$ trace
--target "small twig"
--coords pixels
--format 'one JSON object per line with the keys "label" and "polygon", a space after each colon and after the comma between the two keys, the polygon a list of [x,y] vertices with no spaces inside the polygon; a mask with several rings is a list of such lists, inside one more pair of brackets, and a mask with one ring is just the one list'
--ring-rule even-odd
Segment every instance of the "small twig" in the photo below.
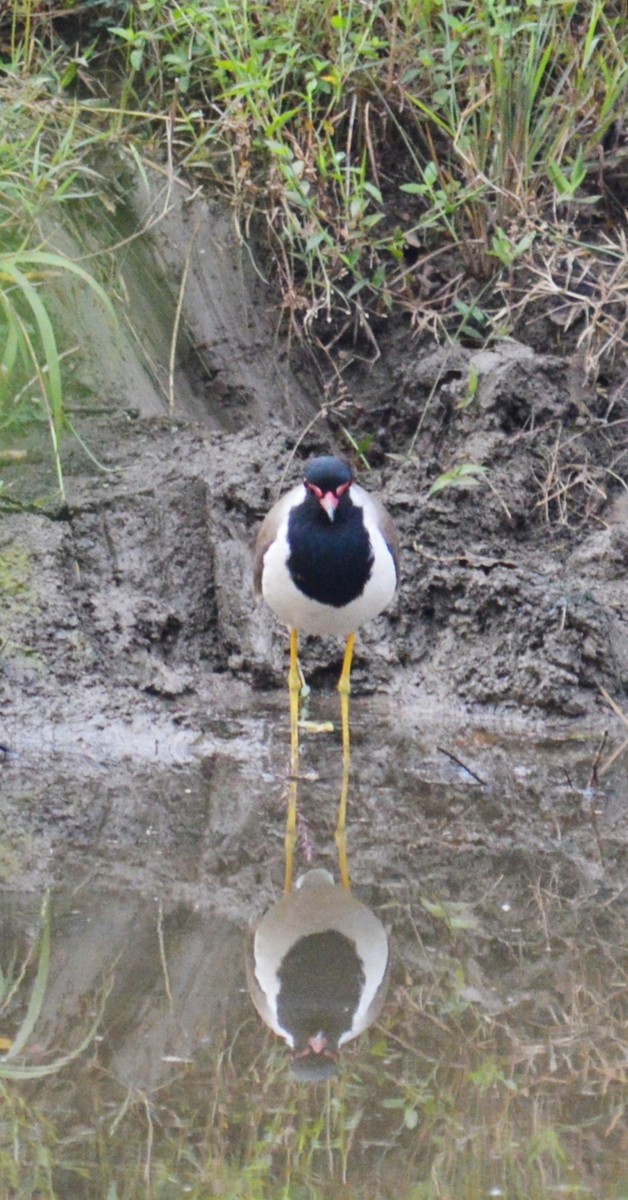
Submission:
{"label": "small twig", "polygon": [[[597,775],[601,778],[609,771],[611,767],[625,752],[628,748],[628,740],[625,740],[609,757],[599,770]],[[624,724],[628,727],[628,717],[605,689],[601,685],[599,689],[603,697],[614,712]]]}
{"label": "small twig", "polygon": [[610,769],[614,764],[628,749],[628,738],[609,756],[599,771],[599,777],[602,778]]}
{"label": "small twig", "polygon": [[438,751],[442,753],[454,762],[469,774],[477,782],[482,786],[487,786],[487,782],[480,777],[459,758],[453,753],[442,747],[438,746]]}
{"label": "small twig", "polygon": [[354,125],[357,106],[357,95],[354,91],[349,118],[346,147],[345,172],[345,195],[347,199],[351,191],[351,157],[353,134]]}
{"label": "small twig", "polygon": [[309,827],[300,811],[297,816],[297,828],[298,836],[303,852],[303,856],[307,864],[311,864],[315,856],[314,844]]}
{"label": "small twig", "polygon": [[608,736],[608,732],[606,729],[603,734],[596,753],[592,767],[588,787],[589,789],[597,787],[598,783],[598,770],[602,753]]}
{"label": "small twig", "polygon": [[[374,1027],[383,1033],[385,1037],[394,1042],[407,1052],[427,1063],[433,1065],[434,1059],[420,1049],[417,1045],[410,1041],[404,1039],[393,1030],[381,1022],[377,1022]],[[429,1021],[441,1029],[445,1028],[442,1022],[441,1023],[433,1013],[425,1011],[425,1015]],[[403,1002],[406,1002],[408,993],[404,989],[400,989]]]}
{"label": "small twig", "polygon": [[277,492],[278,496],[283,489],[284,483],[292,462],[299,447],[307,435],[319,420],[326,420],[328,415],[329,406],[324,405],[311,419],[299,435],[295,445],[289,456],[283,473],[280,482]]}
{"label": "small twig", "polygon": [[[38,381],[38,375],[36,374],[29,379],[12,399],[12,406],[15,407],[24,395],[29,392]],[[78,352],[81,346],[77,343],[64,351],[58,354],[58,360],[61,361]],[[41,365],[41,375],[46,376],[49,374],[49,365],[46,363]],[[110,407],[104,411],[111,412]],[[63,411],[68,411],[66,406]]]}
{"label": "small twig", "polygon": [[364,133],[365,139],[369,152],[370,161],[373,178],[375,185],[379,188],[381,187],[377,167],[377,156],[374,149],[371,132],[369,118],[370,101],[366,101],[363,120],[364,124]]}
{"label": "small twig", "polygon": [[548,954],[551,950],[551,944],[547,913],[543,899],[540,881],[538,881],[534,889],[534,897],[540,912],[543,929],[545,936],[545,949]]}
{"label": "small twig", "polygon": [[603,866],[605,860],[599,828],[597,820],[597,813],[594,807],[594,792],[597,787],[599,772],[599,766],[603,750],[607,737],[607,731],[605,730],[602,736],[593,763],[589,783],[585,791],[588,799],[589,807],[589,816],[598,851],[600,862]]}
{"label": "small twig", "polygon": [[148,1096],[142,1096],[146,1116],[147,1126],[147,1132],[146,1155],[144,1165],[144,1179],[146,1186],[147,1199],[150,1200],[153,1194],[152,1173],[152,1156],[154,1140],[154,1126]]}
{"label": "small twig", "polygon": [[485,482],[503,509],[509,522],[512,523],[513,520],[512,515],[505,501],[496,487],[492,482],[487,474],[482,477],[484,482]]}
{"label": "small twig", "polygon": [[624,724],[628,727],[628,717],[610,695],[604,687],[600,686],[599,691],[612,709]]}
{"label": "small twig", "polygon": [[160,899],[158,909],[158,916],[157,929],[160,959],[164,981],[165,990],[169,1005],[170,1011],[174,1013],[174,1003],[172,993],[165,950],[165,946],[163,934],[163,906]]}
{"label": "small twig", "polygon": [[435,555],[428,551],[419,542],[414,541],[412,545],[413,550],[429,561],[442,565],[452,565],[463,566],[478,570],[489,571],[499,567],[510,569],[517,569],[518,565],[514,560],[483,558],[463,552],[451,555]]}
{"label": "small twig", "polygon": [[183,269],[176,306],[170,347],[168,371],[168,405],[170,416],[174,415],[175,400],[174,391],[174,379],[176,359],[176,350],[183,305],[184,296],[195,243],[204,213],[201,207],[193,229]]}
{"label": "small twig", "polygon": [[605,860],[597,818],[597,813],[593,806],[594,800],[590,787],[587,791],[589,802],[589,816],[598,851],[600,862],[604,866]]}

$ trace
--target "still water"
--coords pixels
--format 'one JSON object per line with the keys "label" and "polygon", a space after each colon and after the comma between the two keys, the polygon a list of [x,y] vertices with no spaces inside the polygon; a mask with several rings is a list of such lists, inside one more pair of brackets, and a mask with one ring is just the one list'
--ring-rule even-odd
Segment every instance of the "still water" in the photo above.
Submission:
{"label": "still water", "polygon": [[[388,932],[390,967],[386,999],[369,1028],[341,1046],[337,1074],[313,1084],[294,1078],[288,1045],[262,1022],[251,999],[245,964],[252,933],[264,912],[280,901],[283,887],[283,747],[275,747],[276,765],[238,762],[213,750],[205,761],[136,771],[131,795],[128,772],[82,773],[80,820],[67,760],[52,765],[41,791],[24,785],[24,757],[7,768],[20,785],[4,790],[7,832],[0,903],[0,1120],[0,1199],[131,1200],[183,1197],[438,1200],[580,1196],[628,1199],[628,949],[625,878],[625,771],[620,760],[591,784],[596,737],[536,736],[466,728],[463,735],[397,721],[364,738],[356,731],[348,826],[352,894]],[[300,871],[322,866],[338,875],[334,844],[336,759],[321,741],[304,751],[297,854]],[[50,819],[37,826],[36,807],[49,803],[58,817],[53,838]]]}

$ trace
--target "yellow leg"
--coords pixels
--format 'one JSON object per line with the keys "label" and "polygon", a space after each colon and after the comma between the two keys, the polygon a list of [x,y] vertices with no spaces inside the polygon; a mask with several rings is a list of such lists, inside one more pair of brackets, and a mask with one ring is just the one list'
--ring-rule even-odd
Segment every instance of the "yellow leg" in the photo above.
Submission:
{"label": "yellow leg", "polygon": [[343,769],[348,772],[350,765],[350,739],[349,716],[350,677],[355,641],[355,634],[351,634],[347,639],[342,669],[338,685],[338,690],[340,694],[341,706],[343,756]]}
{"label": "yellow leg", "polygon": [[290,629],[290,658],[289,681],[291,755],[285,844],[285,880],[284,889],[287,894],[292,890],[294,850],[296,842],[297,829],[298,778],[299,762],[299,733],[298,729],[299,711],[299,698],[301,687],[301,674],[298,659],[298,633],[296,629]]}
{"label": "yellow leg", "polygon": [[286,894],[292,892],[294,868],[294,854],[297,836],[297,818],[298,786],[296,778],[291,778],[288,787],[288,805],[285,840],[285,869],[284,890]]}

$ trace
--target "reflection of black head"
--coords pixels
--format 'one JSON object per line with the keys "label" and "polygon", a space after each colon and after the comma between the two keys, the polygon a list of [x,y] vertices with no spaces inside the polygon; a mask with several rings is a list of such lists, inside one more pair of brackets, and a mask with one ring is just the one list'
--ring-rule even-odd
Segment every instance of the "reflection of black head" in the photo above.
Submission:
{"label": "reflection of black head", "polygon": [[[292,1035],[295,1055],[303,1055],[302,1059],[296,1058],[295,1063],[315,1072],[310,1078],[325,1078],[334,1073],[334,1058],[340,1038],[351,1030],[365,981],[362,963],[353,940],[336,930],[331,929],[308,935],[295,942],[283,959],[278,975],[280,986],[277,1001],[277,1013],[280,1025]],[[326,1046],[321,1054],[309,1048],[310,1040],[320,1035],[324,1035]]]}
{"label": "reflection of black head", "polygon": [[302,1056],[293,1059],[291,1065],[292,1074],[299,1082],[314,1082],[323,1081],[336,1075],[338,1068],[337,1059],[324,1054],[316,1054],[313,1050]]}

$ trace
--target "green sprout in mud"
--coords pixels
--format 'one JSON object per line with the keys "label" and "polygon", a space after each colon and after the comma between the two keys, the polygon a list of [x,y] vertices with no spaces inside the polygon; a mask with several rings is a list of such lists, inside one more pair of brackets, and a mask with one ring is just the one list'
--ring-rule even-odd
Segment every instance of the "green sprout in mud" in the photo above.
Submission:
{"label": "green sprout in mud", "polygon": [[477,485],[486,474],[487,468],[481,465],[473,463],[463,463],[438,476],[430,488],[429,495],[434,496],[449,488],[469,488]]}

